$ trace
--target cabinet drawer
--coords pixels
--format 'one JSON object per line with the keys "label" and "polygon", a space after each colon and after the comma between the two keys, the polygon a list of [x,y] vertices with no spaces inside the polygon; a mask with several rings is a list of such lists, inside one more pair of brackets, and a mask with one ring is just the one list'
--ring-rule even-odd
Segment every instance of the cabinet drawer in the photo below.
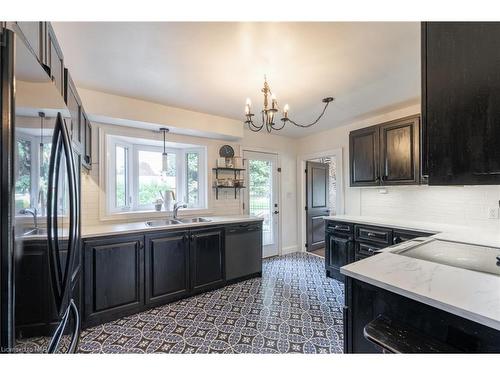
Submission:
{"label": "cabinet drawer", "polygon": [[380,249],[384,247],[383,246],[379,246],[372,244],[360,242],[356,242],[355,251],[355,259],[368,257],[374,255],[375,252]]}
{"label": "cabinet drawer", "polygon": [[427,237],[432,235],[431,233],[402,230],[394,230],[393,235],[393,244],[396,244],[411,240],[412,239],[419,237]]}
{"label": "cabinet drawer", "polygon": [[380,244],[391,245],[392,243],[392,231],[391,229],[376,227],[371,227],[361,226],[355,225],[355,236],[356,240],[361,241],[366,241],[375,242]]}
{"label": "cabinet drawer", "polygon": [[349,223],[333,221],[327,221],[326,228],[326,230],[331,231],[342,233],[351,234],[353,234],[354,229],[354,225]]}

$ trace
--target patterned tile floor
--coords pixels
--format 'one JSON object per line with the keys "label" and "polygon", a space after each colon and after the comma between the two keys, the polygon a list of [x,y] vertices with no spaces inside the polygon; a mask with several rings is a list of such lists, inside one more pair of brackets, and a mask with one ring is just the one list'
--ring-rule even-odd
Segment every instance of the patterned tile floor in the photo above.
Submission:
{"label": "patterned tile floor", "polygon": [[[342,323],[342,309],[344,297],[343,284],[325,277],[324,260],[316,256],[300,253],[265,260],[263,266],[263,277],[245,281],[217,290],[172,303],[88,329],[82,332],[78,350],[82,353],[300,353],[341,353],[343,345]],[[44,338],[18,342],[18,350],[38,351],[47,343]]]}

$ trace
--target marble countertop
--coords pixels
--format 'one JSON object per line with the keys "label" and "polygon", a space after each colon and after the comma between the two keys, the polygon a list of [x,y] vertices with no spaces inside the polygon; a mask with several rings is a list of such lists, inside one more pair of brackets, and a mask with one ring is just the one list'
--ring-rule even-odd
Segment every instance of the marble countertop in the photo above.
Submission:
{"label": "marble countertop", "polygon": [[[417,241],[409,241],[402,244],[392,246],[382,250],[379,254],[350,264],[341,268],[341,273],[348,276],[471,320],[495,329],[500,330],[500,278],[496,275],[474,271],[414,258],[394,253],[396,251],[415,245]],[[435,233],[429,239],[435,239],[468,243],[476,245],[495,247],[500,247],[500,230],[494,230],[476,227],[468,227],[409,221],[357,216],[338,215],[326,217],[326,219],[370,225],[375,225],[401,229],[405,229]]]}
{"label": "marble countertop", "polygon": [[338,215],[334,216],[325,216],[325,220],[333,220],[361,224],[386,227],[397,229],[405,229],[433,233],[432,237],[434,238],[452,241],[470,243],[483,246],[500,247],[500,223],[498,229],[492,229],[480,227],[453,225],[420,221],[379,218],[375,217],[347,215]]}
{"label": "marble countertop", "polygon": [[500,330],[500,277],[492,274],[473,271],[409,257],[390,252],[410,243],[406,243],[401,245],[388,248],[379,254],[350,264],[341,268],[341,273],[348,276],[443,310],[498,330]]}
{"label": "marble countertop", "polygon": [[195,227],[200,227],[221,224],[227,224],[248,222],[255,221],[262,221],[263,218],[254,216],[244,215],[237,215],[233,216],[205,216],[212,220],[209,222],[185,223],[172,225],[168,225],[161,227],[150,227],[146,225],[145,221],[119,224],[103,224],[96,226],[82,226],[82,238],[88,238],[121,234],[128,234],[152,231],[165,230],[171,230]]}

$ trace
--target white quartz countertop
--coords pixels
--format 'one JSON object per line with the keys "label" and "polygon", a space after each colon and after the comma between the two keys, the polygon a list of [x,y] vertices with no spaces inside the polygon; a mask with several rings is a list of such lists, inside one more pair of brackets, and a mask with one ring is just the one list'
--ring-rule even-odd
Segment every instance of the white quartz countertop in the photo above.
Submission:
{"label": "white quartz countertop", "polygon": [[409,257],[385,251],[384,252],[348,265],[341,268],[341,273],[356,279],[376,286],[448,312],[471,320],[495,329],[500,330],[500,277],[492,274],[473,271]]}
{"label": "white quartz countertop", "polygon": [[242,215],[236,216],[205,216],[212,221],[208,222],[186,223],[153,227],[146,226],[146,221],[129,223],[115,224],[104,224],[96,226],[82,226],[82,238],[88,238],[113,235],[138,233],[151,231],[168,230],[173,230],[185,228],[209,226],[211,225],[239,223],[257,221],[261,221],[264,219],[256,216]]}
{"label": "white quartz countertop", "polygon": [[[348,276],[471,320],[495,329],[500,330],[500,277],[492,274],[474,271],[414,258],[394,253],[394,251],[415,244],[410,241],[405,243],[387,248],[377,255],[352,263],[341,268],[341,273]],[[435,234],[430,238],[494,247],[500,247],[500,230],[494,230],[477,227],[467,227],[409,221],[357,216],[338,215],[326,217],[326,219],[370,225],[430,232]]]}
{"label": "white quartz countertop", "polygon": [[337,215],[333,216],[325,216],[325,220],[333,220],[368,225],[386,227],[397,229],[403,229],[433,233],[433,238],[459,242],[469,243],[483,246],[500,247],[500,226],[496,229],[492,229],[480,227],[452,225],[447,224],[418,221],[391,219],[363,216],[344,215]]}

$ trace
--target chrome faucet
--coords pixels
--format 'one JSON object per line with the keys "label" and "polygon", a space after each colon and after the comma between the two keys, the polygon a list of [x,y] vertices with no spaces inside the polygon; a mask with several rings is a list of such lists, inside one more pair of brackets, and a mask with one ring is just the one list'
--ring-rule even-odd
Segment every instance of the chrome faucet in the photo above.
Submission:
{"label": "chrome faucet", "polygon": [[177,220],[178,210],[181,208],[187,208],[187,204],[186,204],[182,202],[177,202],[174,204],[173,213],[173,219],[176,220]]}
{"label": "chrome faucet", "polygon": [[29,208],[25,209],[22,209],[18,212],[23,215],[27,214],[31,214],[33,216],[34,228],[37,229],[38,227],[38,222],[37,215],[38,217],[38,212],[36,208]]}

